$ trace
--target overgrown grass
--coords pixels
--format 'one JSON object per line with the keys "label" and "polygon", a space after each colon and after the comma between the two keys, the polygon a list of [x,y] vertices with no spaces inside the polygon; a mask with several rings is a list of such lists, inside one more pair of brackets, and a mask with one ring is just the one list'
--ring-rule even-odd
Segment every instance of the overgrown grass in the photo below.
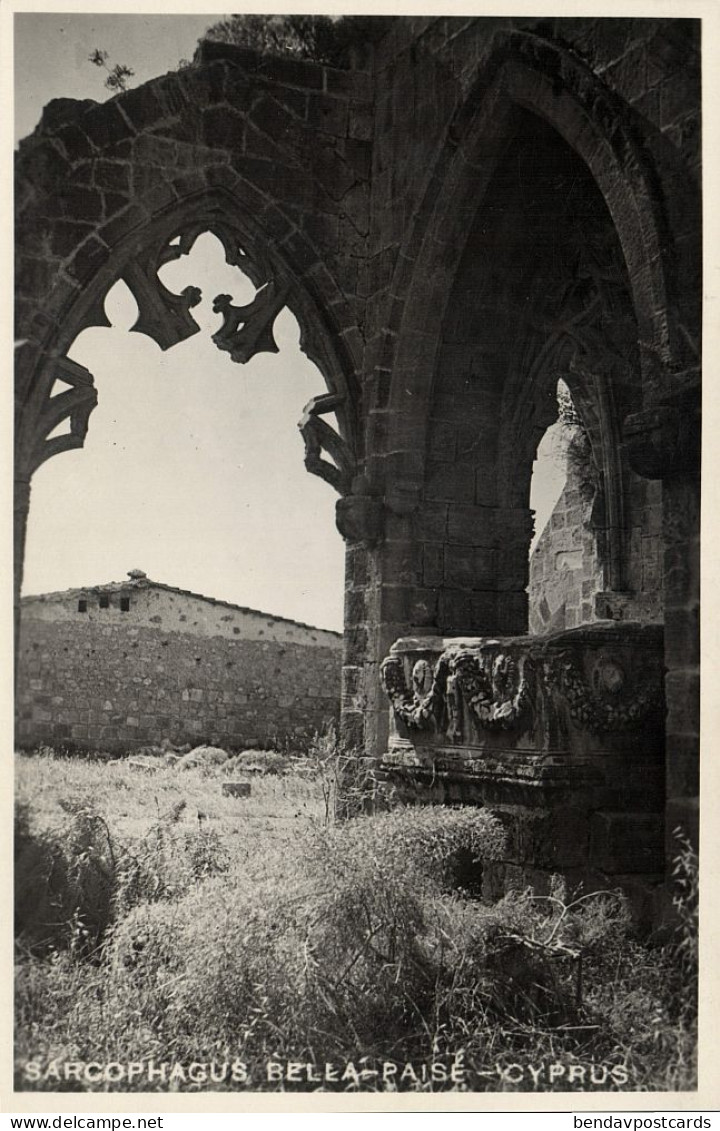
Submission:
{"label": "overgrown grass", "polygon": [[[162,769],[149,778],[137,770],[44,757],[19,760],[19,888],[32,885],[35,913],[20,898],[17,976],[17,1085],[18,1089],[127,1091],[399,1088],[496,1090],[685,1089],[694,1087],[695,1013],[692,995],[697,861],[684,841],[678,856],[678,934],[667,946],[653,949],[635,940],[626,906],[618,893],[571,897],[559,882],[547,898],[519,891],[490,906],[473,897],[472,878],[484,862],[501,856],[503,836],[498,822],[482,809],[432,807],[390,812],[333,823],[328,798],[329,765],[317,764],[315,776],[257,777],[250,800],[222,798],[221,777]],[[82,1075],[87,1064],[113,1065],[111,1075]]]}

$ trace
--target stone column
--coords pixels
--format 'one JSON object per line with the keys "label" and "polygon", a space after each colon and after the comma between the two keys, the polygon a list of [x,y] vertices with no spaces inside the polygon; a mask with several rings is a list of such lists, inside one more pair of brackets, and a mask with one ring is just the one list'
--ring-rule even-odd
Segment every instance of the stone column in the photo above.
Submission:
{"label": "stone column", "polygon": [[14,545],[13,549],[14,561],[14,658],[15,680],[17,680],[17,674],[19,658],[19,642],[21,609],[20,604],[20,598],[23,576],[25,547],[31,488],[30,475],[19,471],[14,478]]}
{"label": "stone column", "polygon": [[347,748],[374,754],[376,742],[372,720],[374,714],[373,705],[380,692],[377,674],[380,658],[376,637],[378,621],[377,594],[378,561],[383,540],[384,510],[382,500],[368,493],[366,483],[360,479],[355,485],[355,492],[339,499],[336,505],[336,520],[338,528],[346,542],[345,598],[341,722],[341,738]]}
{"label": "stone column", "polygon": [[663,480],[664,585],[666,736],[666,856],[669,865],[679,851],[673,832],[679,825],[697,845],[699,785],[699,685],[700,513],[700,390],[697,384],[692,384],[626,420],[624,430],[632,469],[648,478]]}
{"label": "stone column", "polygon": [[668,860],[672,860],[679,852],[674,830],[680,826],[696,844],[698,830],[700,677],[699,610],[700,552],[699,495],[697,484],[683,479],[665,481],[663,495],[666,699],[667,703],[666,734],[666,841]]}

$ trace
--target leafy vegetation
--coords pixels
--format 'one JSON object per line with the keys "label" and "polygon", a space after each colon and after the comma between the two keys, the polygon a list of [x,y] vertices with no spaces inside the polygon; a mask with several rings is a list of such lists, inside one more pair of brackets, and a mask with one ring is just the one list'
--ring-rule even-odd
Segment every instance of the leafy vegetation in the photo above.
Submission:
{"label": "leafy vegetation", "polygon": [[[348,781],[346,762],[333,771],[330,740],[323,740],[303,768],[254,776],[249,800],[221,796],[222,774],[162,767],[150,777],[129,765],[55,758],[50,753],[18,758],[17,1088],[63,1090],[412,1089],[539,1090],[577,1088],[686,1089],[694,1084],[697,858],[682,840],[677,860],[677,931],[665,945],[652,947],[635,939],[626,903],[618,893],[568,893],[560,879],[546,898],[520,890],[491,905],[477,897],[472,879],[503,855],[503,830],[489,812],[475,808],[420,807],[334,821],[333,781]],[[114,1064],[114,1075],[85,1078],[76,1065]]]}
{"label": "leafy vegetation", "polygon": [[116,63],[111,67],[108,62],[109,56],[108,52],[97,47],[89,57],[89,61],[95,65],[106,70],[107,74],[104,84],[107,89],[115,93],[124,92],[128,87],[128,80],[134,76],[135,71],[125,64]]}
{"label": "leafy vegetation", "polygon": [[370,16],[346,16],[333,18],[320,15],[266,15],[236,14],[221,20],[210,27],[202,38],[236,45],[267,53],[285,55],[333,65],[343,65],[351,51],[361,49],[385,30],[389,22],[388,17]]}

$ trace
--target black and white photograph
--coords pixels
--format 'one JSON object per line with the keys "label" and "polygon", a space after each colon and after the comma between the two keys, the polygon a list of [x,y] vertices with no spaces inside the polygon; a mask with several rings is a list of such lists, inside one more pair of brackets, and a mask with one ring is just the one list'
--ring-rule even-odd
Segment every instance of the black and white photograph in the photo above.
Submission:
{"label": "black and white photograph", "polygon": [[14,1092],[15,1111],[64,1093],[207,1097],[249,1103],[254,1093],[383,1097],[389,1111],[409,1098],[536,1105],[629,1106],[651,1092],[680,1110],[699,1105],[698,975],[700,878],[708,864],[699,848],[700,744],[701,356],[703,321],[702,96],[708,9],[649,4],[502,14],[503,5],[420,15],[387,7],[279,14],[165,9],[90,10],[15,2],[11,17],[14,107]]}

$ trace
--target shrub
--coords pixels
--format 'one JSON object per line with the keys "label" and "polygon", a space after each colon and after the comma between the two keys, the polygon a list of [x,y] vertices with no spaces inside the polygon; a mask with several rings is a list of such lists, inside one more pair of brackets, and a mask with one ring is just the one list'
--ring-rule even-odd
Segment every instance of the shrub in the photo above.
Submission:
{"label": "shrub", "polygon": [[223,771],[269,775],[282,775],[293,770],[295,765],[295,760],[278,751],[270,750],[246,750],[235,755],[222,767]]}
{"label": "shrub", "polygon": [[698,971],[699,897],[699,865],[698,854],[681,828],[673,830],[678,846],[678,851],[673,863],[672,875],[674,883],[673,906],[677,916],[677,924],[674,942],[674,951],[676,960],[684,976],[683,980],[691,984],[696,982]]}
{"label": "shrub", "polygon": [[[205,1061],[240,1058],[250,1066],[253,1088],[293,1086],[268,1083],[264,1070],[268,1060],[376,1064],[382,1060],[426,1062],[464,1057],[469,1089],[517,1088],[501,1075],[511,1063],[620,1064],[628,1071],[628,1088],[672,1089],[693,1087],[695,1046],[694,995],[687,992],[690,947],[679,945],[695,924],[696,861],[688,848],[681,849],[679,938],[664,947],[648,947],[633,937],[626,901],[616,892],[569,894],[558,879],[546,897],[515,891],[492,905],[474,897],[486,863],[503,859],[503,829],[489,813],[478,808],[421,806],[312,826],[293,841],[263,839],[262,859],[229,859],[215,833],[181,824],[183,801],[158,818],[149,834],[124,846],[92,811],[70,800],[63,825],[44,832],[33,829],[24,810],[18,811],[19,845],[28,852],[23,875],[44,877],[64,931],[61,943],[19,952],[17,1002],[21,1051],[66,1059]],[[77,945],[84,904],[100,862],[108,870],[114,860],[114,889],[102,946]],[[448,1086],[409,1080],[395,1087]],[[184,1082],[179,1087],[217,1087]]]}
{"label": "shrub", "polygon": [[[315,735],[308,752],[308,762],[316,768],[322,789],[326,824],[336,818],[341,820],[372,812],[378,808],[380,801],[379,782],[376,771],[376,760],[360,751],[349,747],[338,737],[334,727],[330,726],[323,732]],[[385,791],[382,804],[387,805],[392,799],[392,791],[382,784]]]}
{"label": "shrub", "polygon": [[40,951],[53,947],[71,946],[84,953],[92,951],[103,936],[111,919],[115,880],[115,857],[109,830],[101,818],[80,802],[67,801],[64,806],[69,819],[60,828],[53,830],[34,830],[27,807],[18,805],[15,824],[15,930],[27,946]]}
{"label": "shrub", "polygon": [[24,947],[39,953],[70,947],[85,956],[96,951],[114,920],[138,903],[176,898],[205,877],[226,871],[230,860],[216,831],[209,829],[185,830],[177,826],[186,803],[181,802],[159,819],[144,837],[129,848],[112,834],[104,818],[82,800],[70,799],[59,802],[68,819],[51,829],[33,828],[27,805],[18,805],[15,820],[15,932]]}

